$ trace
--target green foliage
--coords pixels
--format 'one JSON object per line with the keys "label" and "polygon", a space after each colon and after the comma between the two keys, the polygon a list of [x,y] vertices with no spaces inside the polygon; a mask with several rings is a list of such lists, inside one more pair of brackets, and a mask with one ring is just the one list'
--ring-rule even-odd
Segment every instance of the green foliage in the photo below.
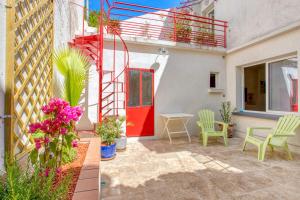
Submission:
{"label": "green foliage", "polygon": [[192,30],[191,26],[190,25],[190,17],[187,15],[190,14],[188,10],[184,9],[180,9],[176,16],[176,26],[175,24],[176,32],[176,41],[180,42],[184,42],[187,43],[191,41],[191,37],[190,37]]}
{"label": "green foliage", "polygon": [[42,175],[40,169],[36,167],[32,170],[29,170],[29,167],[25,170],[18,165],[16,161],[11,162],[13,163],[6,164],[6,174],[0,177],[0,199],[3,200],[62,200],[66,198],[71,180],[72,175],[70,174],[66,176],[59,180],[57,180],[56,174],[54,171],[50,171],[49,176]]}
{"label": "green foliage", "polygon": [[70,163],[74,161],[77,155],[77,153],[76,149],[72,148],[63,148],[62,163],[63,164],[65,164]]}
{"label": "green foliage", "polygon": [[[89,11],[89,16],[88,25],[92,27],[98,28],[100,23],[99,20],[101,16],[101,15],[100,11],[91,11],[90,13]],[[103,22],[105,26],[107,24],[107,20],[106,15],[103,15]]]}
{"label": "green foliage", "polygon": [[92,27],[99,27],[99,21],[100,13],[96,11],[91,11],[89,14],[89,18],[88,25]]}
{"label": "green foliage", "polygon": [[108,22],[108,32],[110,33],[114,33],[115,35],[115,33],[119,34],[121,31],[120,21],[116,19],[110,19]]}
{"label": "green foliage", "polygon": [[85,82],[88,77],[88,70],[90,66],[89,59],[78,50],[69,48],[58,49],[54,54],[54,61],[56,68],[64,78],[64,80],[61,84],[62,89],[61,94],[62,98],[69,102],[72,107],[78,105],[79,100],[82,94],[82,92],[85,87]]}
{"label": "green foliage", "polygon": [[190,26],[179,24],[177,24],[176,27],[176,41],[183,42],[190,42],[191,38],[190,39],[191,32],[192,30]]}
{"label": "green foliage", "polygon": [[224,102],[222,102],[221,107],[221,109],[219,110],[221,117],[223,121],[224,122],[228,124],[232,123],[231,122],[231,119],[233,110],[231,108],[231,103],[228,101]]}
{"label": "green foliage", "polygon": [[[77,139],[77,138],[76,134],[72,132],[68,132],[68,134],[59,136],[50,141],[49,143],[44,145],[44,150],[42,151],[36,148],[31,151],[29,155],[29,158],[31,162],[34,166],[38,166],[44,169],[50,168],[51,169],[55,169],[61,166],[62,164],[71,162],[75,159],[76,155],[76,150],[74,150],[72,146],[72,142]],[[36,134],[31,134],[34,135]]]}
{"label": "green foliage", "polygon": [[109,145],[113,144],[115,142],[115,138],[120,137],[122,124],[125,120],[125,118],[121,117],[120,118],[112,117],[106,117],[101,124],[97,127],[96,132],[101,138],[102,142],[103,142]]}
{"label": "green foliage", "polygon": [[119,116],[121,117],[116,118],[114,122],[114,126],[116,131],[116,138],[120,138],[122,133],[123,133],[122,126],[126,119],[124,116]]}

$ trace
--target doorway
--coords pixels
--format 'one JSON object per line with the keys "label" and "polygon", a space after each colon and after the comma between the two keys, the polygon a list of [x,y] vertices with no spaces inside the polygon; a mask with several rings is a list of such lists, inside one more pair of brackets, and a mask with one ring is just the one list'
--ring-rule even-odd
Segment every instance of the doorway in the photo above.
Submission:
{"label": "doorway", "polygon": [[154,136],[154,70],[150,69],[130,68],[127,72],[127,97],[126,114],[127,120],[126,133],[128,137]]}

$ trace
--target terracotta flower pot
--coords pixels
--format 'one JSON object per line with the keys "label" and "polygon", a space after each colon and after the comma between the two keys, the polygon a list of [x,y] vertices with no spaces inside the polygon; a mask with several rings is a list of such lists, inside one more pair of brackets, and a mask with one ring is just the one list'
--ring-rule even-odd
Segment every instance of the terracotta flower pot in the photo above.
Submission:
{"label": "terracotta flower pot", "polygon": [[[232,138],[234,135],[234,124],[229,124],[227,131],[228,135],[228,138]],[[223,128],[223,127],[220,123],[219,125],[219,130],[222,130]]]}

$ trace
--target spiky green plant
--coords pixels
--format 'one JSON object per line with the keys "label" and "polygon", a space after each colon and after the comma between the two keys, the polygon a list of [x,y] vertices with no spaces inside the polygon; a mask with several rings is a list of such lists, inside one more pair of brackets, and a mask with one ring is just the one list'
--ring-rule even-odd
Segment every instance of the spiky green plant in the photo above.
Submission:
{"label": "spiky green plant", "polygon": [[63,77],[64,79],[61,85],[62,92],[61,97],[62,98],[69,102],[72,107],[78,105],[82,92],[85,87],[85,82],[88,77],[88,70],[90,66],[89,59],[78,50],[69,48],[63,48],[58,50],[54,54],[54,63],[56,68]]}
{"label": "spiky green plant", "polygon": [[223,121],[224,122],[228,124],[232,123],[231,122],[231,119],[233,110],[231,108],[231,102],[229,101],[224,101],[226,102],[222,102],[221,107],[221,109],[219,110],[221,117]]}

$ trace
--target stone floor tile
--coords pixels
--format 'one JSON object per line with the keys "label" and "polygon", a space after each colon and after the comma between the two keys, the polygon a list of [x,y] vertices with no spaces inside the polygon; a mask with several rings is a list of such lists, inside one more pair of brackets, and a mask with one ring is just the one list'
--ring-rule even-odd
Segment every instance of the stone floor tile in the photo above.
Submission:
{"label": "stone floor tile", "polygon": [[[274,199],[300,199],[298,193],[300,181],[296,178],[300,176],[300,156],[296,155],[294,161],[289,161],[285,160],[285,154],[281,152],[275,152],[275,156],[268,152],[266,162],[257,161],[257,151],[256,147],[249,145],[244,153],[241,151],[242,139],[238,138],[229,139],[229,146],[226,148],[221,140],[210,140],[207,147],[203,147],[201,142],[196,137],[192,137],[192,143],[188,143],[186,138],[178,138],[174,139],[174,144],[169,144],[168,139],[160,140],[128,141],[127,151],[118,154],[115,160],[101,163],[101,174],[102,180],[106,183],[102,190],[102,200],[116,200],[120,199],[129,200],[169,200],[195,200],[200,199],[211,200],[220,199],[224,200],[237,199],[269,199],[268,193]],[[280,188],[285,188],[283,193]]]}
{"label": "stone floor tile", "polygon": [[85,200],[83,199],[92,200],[99,200],[98,194],[99,194],[98,190],[89,190],[91,191],[87,191],[79,192],[75,193],[73,199],[71,200]]}

